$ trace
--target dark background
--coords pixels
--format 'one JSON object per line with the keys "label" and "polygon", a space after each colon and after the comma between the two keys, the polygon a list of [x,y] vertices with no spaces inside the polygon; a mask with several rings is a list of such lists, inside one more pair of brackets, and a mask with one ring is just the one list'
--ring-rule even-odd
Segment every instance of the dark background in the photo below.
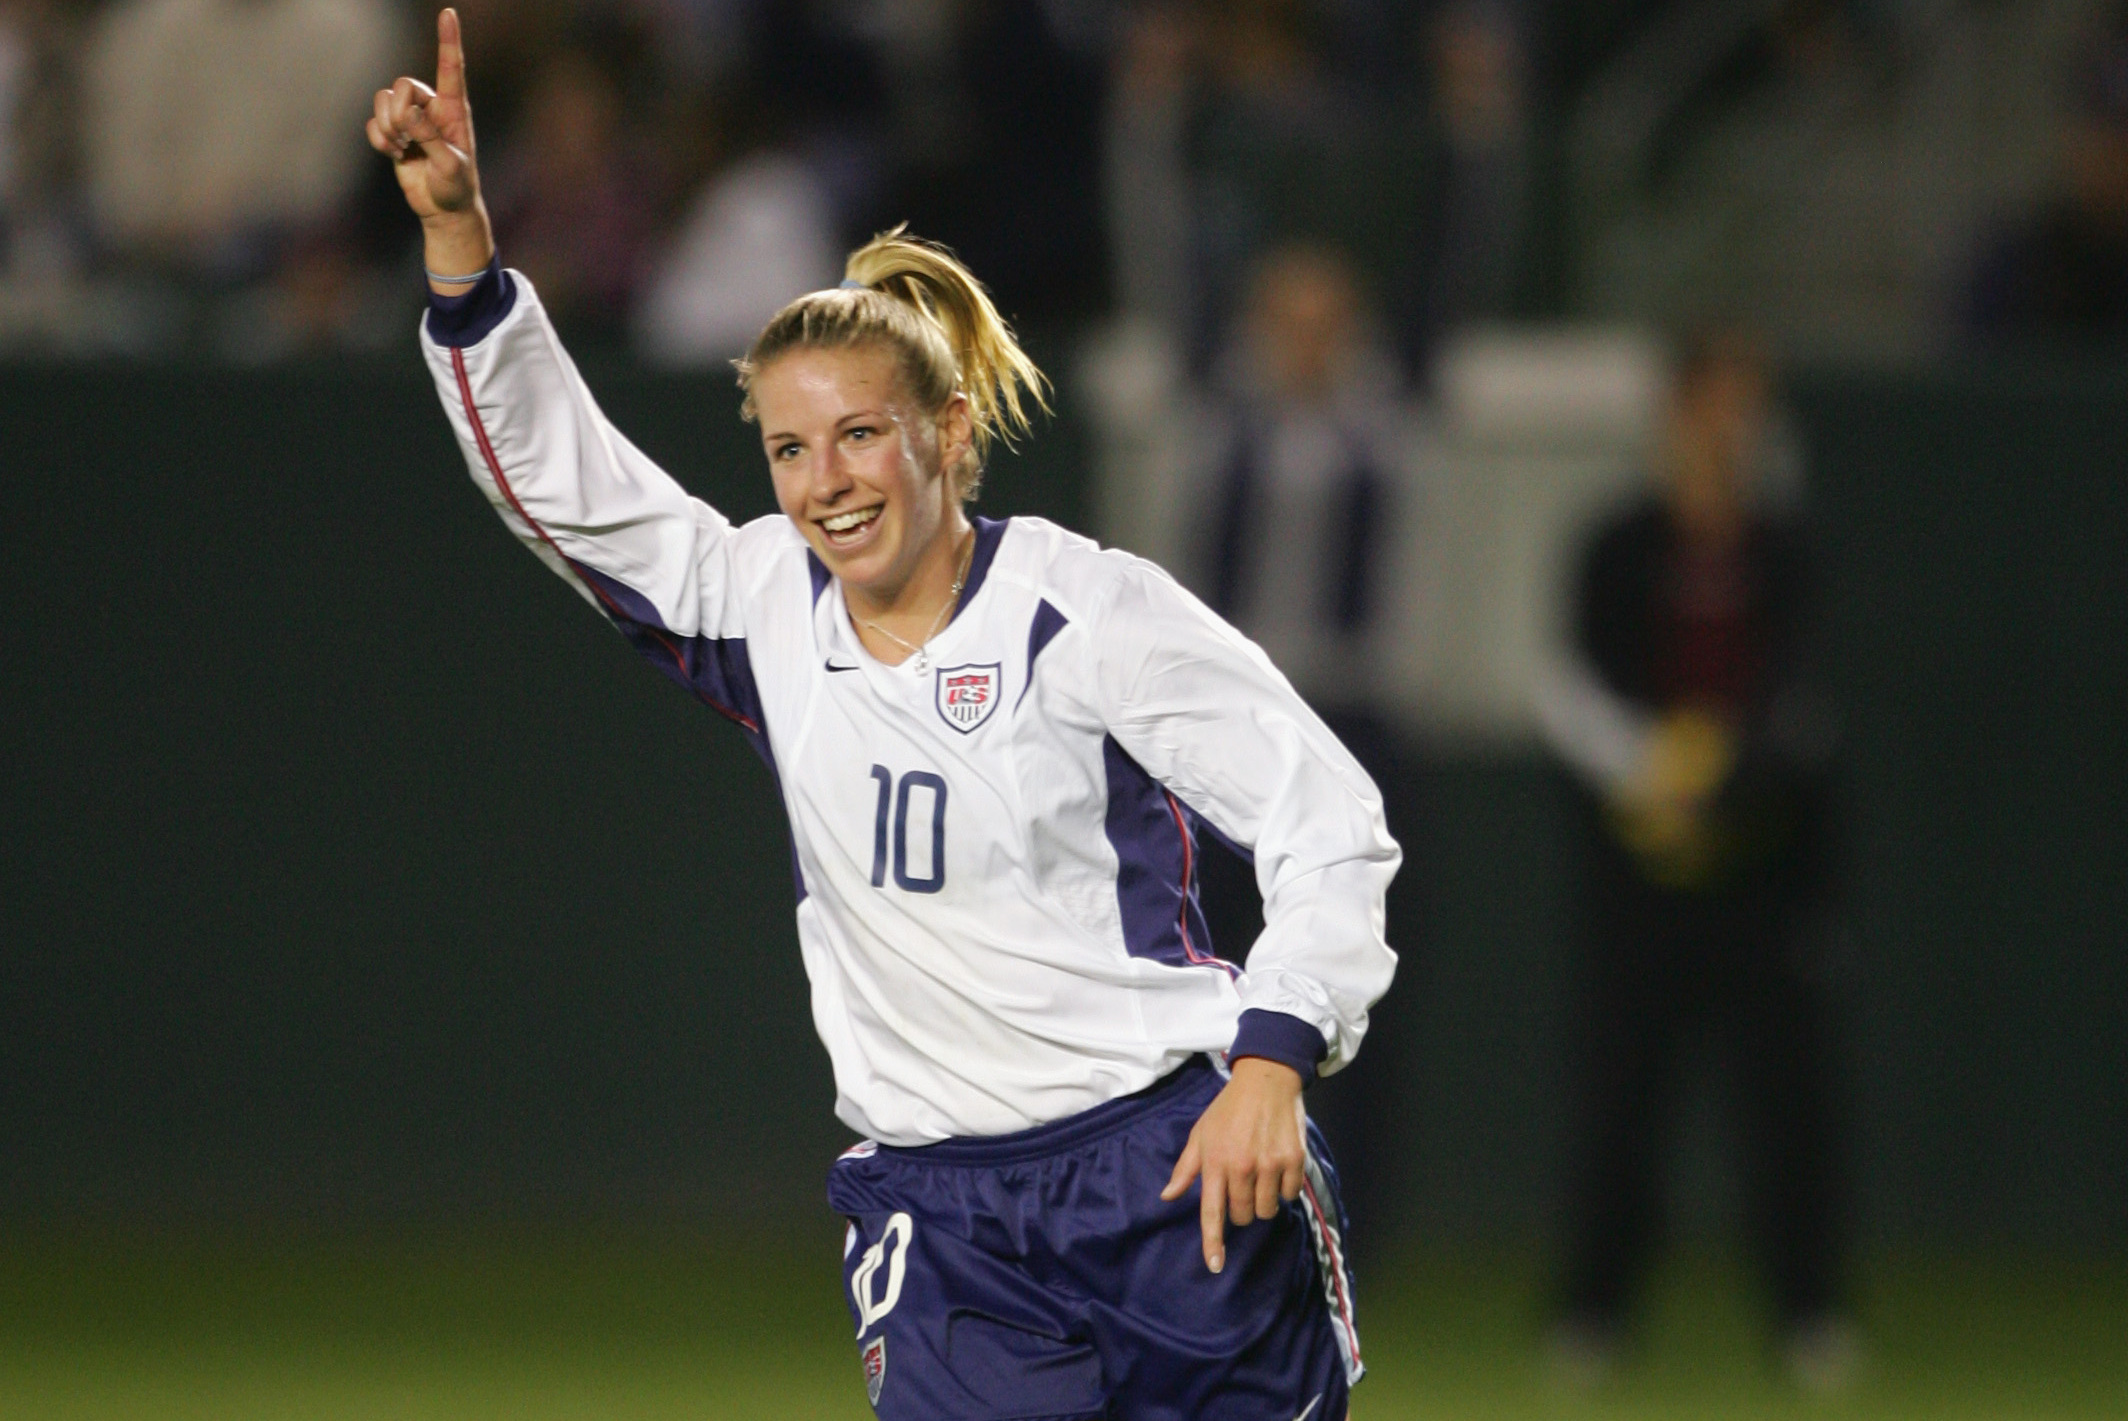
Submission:
{"label": "dark background", "polygon": [[[843,1140],[797,957],[781,806],[741,739],[645,668],[595,614],[515,547],[470,485],[412,351],[403,362],[196,373],[93,366],[0,370],[0,457],[10,485],[0,577],[9,610],[0,728],[0,1213],[18,1218],[248,1216],[345,1219],[657,1211],[724,1219],[819,1217],[823,1168]],[[2017,364],[1888,377],[1799,373],[1796,384],[1830,586],[1833,672],[1849,720],[1847,910],[1829,949],[1854,1061],[1851,1109],[1863,1235],[2118,1244],[2128,1233],[2128,776],[2128,374]],[[1571,840],[1564,787],[1537,754],[1431,760],[1406,839],[1424,913],[1384,1027],[1404,1033],[1409,1110],[1394,1123],[1415,1228],[1446,1237],[1515,1236],[1550,1219],[1564,1114],[1561,1054]],[[688,484],[736,517],[768,511],[768,488],[727,380],[587,370],[616,422]],[[1083,521],[1080,436],[1068,417],[993,471],[983,509]],[[1678,1168],[1689,1217],[1721,1217],[1730,1190],[1710,1123]]]}

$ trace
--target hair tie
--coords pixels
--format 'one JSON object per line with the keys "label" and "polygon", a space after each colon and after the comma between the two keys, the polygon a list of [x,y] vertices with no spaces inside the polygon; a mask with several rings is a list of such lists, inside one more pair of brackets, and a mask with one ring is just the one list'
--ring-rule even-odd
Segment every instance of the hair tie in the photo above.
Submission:
{"label": "hair tie", "polygon": [[868,284],[862,281],[851,278],[846,278],[839,283],[839,289],[868,289]]}

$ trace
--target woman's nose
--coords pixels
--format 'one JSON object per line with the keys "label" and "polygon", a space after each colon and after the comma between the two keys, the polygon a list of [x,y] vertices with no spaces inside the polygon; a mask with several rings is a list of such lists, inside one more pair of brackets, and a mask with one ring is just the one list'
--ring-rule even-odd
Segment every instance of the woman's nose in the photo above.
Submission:
{"label": "woman's nose", "polygon": [[849,489],[852,483],[844,454],[834,443],[830,443],[820,459],[815,461],[812,472],[811,493],[817,502],[831,502]]}

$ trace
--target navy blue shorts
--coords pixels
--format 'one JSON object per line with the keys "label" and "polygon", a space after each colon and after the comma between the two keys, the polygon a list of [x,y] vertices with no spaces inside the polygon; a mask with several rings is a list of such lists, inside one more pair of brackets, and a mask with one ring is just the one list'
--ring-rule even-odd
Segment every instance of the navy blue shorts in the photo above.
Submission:
{"label": "navy blue shorts", "polygon": [[1203,1262],[1196,1190],[1169,1204],[1159,1197],[1197,1119],[1224,1082],[1202,1058],[1148,1089],[1053,1124],[1001,1137],[949,1141],[915,1150],[862,1144],[839,1159],[829,1173],[828,1199],[851,1223],[843,1267],[868,1393],[884,1421],[1300,1421],[1342,1421],[1361,1367],[1334,1165],[1311,1123],[1306,1190],[1271,1219],[1228,1231],[1226,1268],[1214,1276]]}

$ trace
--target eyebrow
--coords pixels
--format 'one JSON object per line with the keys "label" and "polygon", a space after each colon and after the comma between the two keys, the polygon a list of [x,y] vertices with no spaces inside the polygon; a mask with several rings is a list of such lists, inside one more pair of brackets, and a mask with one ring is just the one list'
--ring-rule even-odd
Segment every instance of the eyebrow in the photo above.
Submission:
{"label": "eyebrow", "polygon": [[[867,408],[846,414],[837,420],[835,427],[840,429],[857,420],[869,420],[877,422],[895,423],[892,414],[884,409]],[[804,442],[801,434],[787,432],[764,432],[761,437],[764,444],[788,441]]]}

